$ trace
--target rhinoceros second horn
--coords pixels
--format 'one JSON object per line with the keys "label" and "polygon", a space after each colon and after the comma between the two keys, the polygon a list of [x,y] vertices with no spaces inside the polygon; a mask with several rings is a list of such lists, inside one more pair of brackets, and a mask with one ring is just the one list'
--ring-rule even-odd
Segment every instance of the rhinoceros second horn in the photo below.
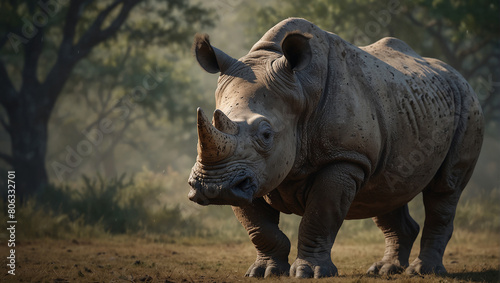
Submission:
{"label": "rhinoceros second horn", "polygon": [[238,125],[234,122],[229,119],[221,110],[217,109],[214,113],[213,124],[215,128],[222,132],[227,134],[234,135],[238,134]]}

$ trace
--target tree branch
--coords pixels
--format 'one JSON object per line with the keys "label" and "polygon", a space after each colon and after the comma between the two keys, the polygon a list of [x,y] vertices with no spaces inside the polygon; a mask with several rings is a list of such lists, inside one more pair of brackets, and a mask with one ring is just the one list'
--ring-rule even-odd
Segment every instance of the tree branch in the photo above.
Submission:
{"label": "tree branch", "polygon": [[99,159],[95,164],[97,166],[113,152],[116,147],[118,143],[123,137],[125,132],[128,128],[132,122],[127,120],[122,128],[114,135],[113,135],[111,143],[103,152],[100,152]]}
{"label": "tree branch", "polygon": [[[86,92],[85,90],[83,96],[88,107],[94,111],[94,112],[98,112],[97,106],[93,104],[90,100],[89,95],[94,92],[92,89],[88,89]],[[102,85],[101,83],[98,87],[97,93],[99,97],[100,92],[101,94],[102,89]]]}
{"label": "tree branch", "polygon": [[491,38],[487,38],[482,41],[471,47],[471,48],[458,52],[457,56],[461,62],[463,60],[466,59],[464,58],[478,51],[487,45],[491,42]]}
{"label": "tree branch", "polygon": [[455,55],[448,44],[448,42],[445,37],[444,38],[441,31],[442,27],[442,22],[440,21],[437,26],[437,30],[430,28],[427,29],[430,34],[436,39],[442,50],[444,54],[447,59],[449,64],[458,69],[459,69],[459,62],[457,62],[457,59]]}
{"label": "tree branch", "polygon": [[424,24],[416,19],[411,12],[411,11],[407,10],[405,14],[406,14],[410,21],[414,24],[421,27],[424,27]]}
{"label": "tree branch", "polygon": [[[108,109],[107,109],[112,96],[113,89],[119,84],[118,79],[119,73],[114,78],[113,82],[108,87],[108,91],[106,97],[106,99],[101,102],[101,110],[99,114],[97,119],[86,127],[85,126],[85,131],[89,131],[93,127],[98,124],[101,120],[109,115],[121,103],[119,102],[113,105]],[[128,47],[123,58],[122,59],[117,69],[122,71],[124,66],[126,61],[129,57],[131,47]],[[104,86],[102,82],[99,86],[98,96],[101,101],[101,90]],[[94,112],[98,112],[97,109],[94,109]],[[89,104],[90,106],[90,101]]]}
{"label": "tree branch", "polygon": [[[127,18],[132,8],[143,0],[117,0],[114,2],[100,13],[90,27],[81,38],[77,44],[76,48],[79,52],[79,58],[85,57],[91,50],[94,46],[114,35],[122,25]],[[120,4],[122,4],[120,12],[107,28],[103,30],[101,28],[105,20],[112,11]]]}
{"label": "tree branch", "polygon": [[38,61],[43,48],[43,39],[44,27],[38,27],[38,30],[33,38],[32,38],[25,44],[24,51],[24,63],[22,73],[22,88],[28,85],[32,86],[36,86],[40,84],[40,83],[37,77]]}
{"label": "tree branch", "polygon": [[[49,97],[48,110],[51,110],[64,84],[68,78],[73,66],[81,59],[88,55],[94,46],[115,34],[128,16],[131,9],[142,0],[117,0],[100,13],[97,18],[91,26],[80,39],[76,45],[73,45],[75,27],[77,20],[71,18],[64,30],[65,35],[63,45],[60,49],[57,60],[53,67],[47,76],[46,82],[44,83],[45,91]],[[114,19],[109,27],[104,30],[100,30],[103,23],[106,18],[116,6],[123,4],[118,16]],[[86,1],[80,0],[71,4],[68,17],[75,16],[78,18],[79,11]],[[77,51],[76,55],[73,50]]]}
{"label": "tree branch", "polygon": [[[69,19],[68,26],[64,28],[64,42],[59,51],[57,60],[53,67],[49,73],[43,87],[48,97],[46,109],[50,112],[54,104],[70,74],[73,67],[79,60],[88,55],[94,46],[108,38],[116,32],[126,19],[130,11],[135,5],[139,3],[139,0],[117,0],[100,13],[97,18],[74,47],[72,43],[74,38],[75,27],[77,20],[73,19]],[[123,3],[122,9],[119,14],[108,28],[103,31],[99,30],[106,17],[117,5]],[[70,16],[78,16],[79,11],[86,1],[79,1],[72,3],[68,12]],[[72,50],[79,51],[75,54]]]}
{"label": "tree branch", "polygon": [[[5,32],[2,35],[0,39],[0,49],[7,43],[8,37],[10,33],[19,34],[21,34],[22,30],[22,26],[13,26],[9,20],[5,21],[4,19],[0,25],[2,25]],[[21,1],[9,1],[10,10],[8,7],[8,13],[14,13],[16,12],[20,4],[21,6],[23,4],[19,2]],[[5,7],[2,8],[5,9]]]}
{"label": "tree branch", "polygon": [[83,0],[75,0],[71,1],[66,16],[65,24],[63,30],[63,37],[58,56],[60,58],[64,58],[66,61],[72,57],[73,49],[73,45],[76,27],[82,11],[82,7],[85,1]]}
{"label": "tree branch", "polygon": [[58,51],[58,56],[56,62],[49,72],[42,86],[44,88],[46,97],[46,104],[44,107],[50,112],[62,89],[70,74],[71,69],[77,61],[73,53],[73,44],[76,26],[79,19],[82,7],[87,0],[72,0],[69,5],[66,16],[66,20],[63,29],[62,41]]}
{"label": "tree branch", "polygon": [[1,59],[0,61],[0,88],[2,89],[2,93],[0,96],[0,104],[2,104],[6,109],[8,111],[14,106],[13,104],[15,100],[17,92],[14,87],[10,79],[7,71],[3,61]]}
{"label": "tree branch", "polygon": [[[118,79],[120,75],[120,73],[118,73],[114,78],[113,82],[109,88],[108,92],[107,93],[106,98],[101,100],[102,102],[102,110],[106,109],[107,108],[112,97],[112,93],[114,88],[118,85]],[[133,49],[129,46],[128,46],[126,51],[119,64],[117,69],[120,70],[124,70],[124,68],[125,64],[129,57],[131,49]],[[100,98],[103,96],[99,96]]]}
{"label": "tree branch", "polygon": [[116,109],[116,106],[118,106],[120,102],[117,102],[116,104],[105,111],[103,109],[96,120],[91,123],[85,127],[85,131],[89,131],[90,129],[96,125],[105,117],[109,115],[112,111]]}
{"label": "tree branch", "polygon": [[8,125],[4,118],[0,116],[0,123],[9,134],[11,134],[11,132],[12,130],[10,125]]}
{"label": "tree branch", "polygon": [[485,66],[490,60],[493,56],[493,54],[485,56],[484,56],[482,60],[473,66],[470,70],[466,71],[463,72],[463,75],[467,80],[471,78],[477,70],[481,69],[480,68]]}
{"label": "tree branch", "polygon": [[451,49],[446,40],[443,36],[441,31],[442,27],[442,21],[434,21],[428,24],[424,24],[416,19],[409,10],[406,14],[410,21],[414,24],[425,28],[429,33],[438,43],[441,48],[446,59],[450,65],[457,69],[460,69],[459,63],[454,53]]}
{"label": "tree branch", "polygon": [[1,36],[0,41],[0,49],[4,46],[8,39],[8,34],[10,34],[6,32]]}

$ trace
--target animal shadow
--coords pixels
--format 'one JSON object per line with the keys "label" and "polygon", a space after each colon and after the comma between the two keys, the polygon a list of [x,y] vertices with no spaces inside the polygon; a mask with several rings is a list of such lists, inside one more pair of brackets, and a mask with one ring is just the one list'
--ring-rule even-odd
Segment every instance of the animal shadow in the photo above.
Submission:
{"label": "animal shadow", "polygon": [[461,280],[471,282],[500,282],[500,269],[493,269],[485,269],[481,271],[460,272],[450,273],[440,275],[440,277]]}

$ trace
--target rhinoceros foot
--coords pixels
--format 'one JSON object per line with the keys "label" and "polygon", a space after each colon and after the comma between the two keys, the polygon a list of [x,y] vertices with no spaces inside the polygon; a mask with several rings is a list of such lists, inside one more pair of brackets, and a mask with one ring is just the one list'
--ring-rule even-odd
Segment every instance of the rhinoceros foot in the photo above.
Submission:
{"label": "rhinoceros foot", "polygon": [[425,274],[442,274],[447,273],[446,269],[445,268],[441,262],[434,262],[424,261],[419,258],[418,258],[413,261],[408,268],[407,267],[406,273],[410,275]]}
{"label": "rhinoceros foot", "polygon": [[288,276],[290,268],[290,264],[286,261],[275,259],[262,259],[258,258],[250,267],[247,271],[245,275],[247,277],[265,277],[265,278],[273,276]]}
{"label": "rhinoceros foot", "polygon": [[375,263],[368,269],[367,274],[374,275],[385,275],[398,274],[403,272],[405,268],[401,266],[401,265],[390,262],[382,261],[380,261]]}
{"label": "rhinoceros foot", "polygon": [[316,261],[318,260],[311,261],[299,258],[297,258],[290,268],[290,276],[300,278],[313,278],[332,277],[337,275],[338,271],[336,267],[330,259],[322,261]]}

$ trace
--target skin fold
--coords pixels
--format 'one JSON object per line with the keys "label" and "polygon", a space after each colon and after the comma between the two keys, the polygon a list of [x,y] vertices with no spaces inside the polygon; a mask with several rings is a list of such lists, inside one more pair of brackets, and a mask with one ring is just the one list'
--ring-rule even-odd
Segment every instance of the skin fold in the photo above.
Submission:
{"label": "skin fold", "polygon": [[[386,250],[382,258],[367,270],[372,274],[388,274],[406,272],[412,274],[442,273],[447,271],[442,263],[444,251],[453,231],[453,221],[458,200],[471,175],[479,154],[483,137],[483,115],[477,98],[471,87],[457,71],[439,60],[421,57],[402,41],[394,38],[384,38],[366,47],[357,47],[303,19],[291,18],[281,22],[267,32],[244,57],[237,60],[211,45],[207,35],[197,35],[192,49],[202,68],[211,73],[220,73],[215,97],[217,109],[211,121],[200,108],[198,114],[198,156],[188,181],[192,188],[188,195],[191,200],[203,205],[215,204],[232,205],[234,213],[248,233],[257,250],[257,258],[245,275],[256,277],[287,275],[298,277],[321,277],[336,276],[337,270],[331,259],[331,248],[344,219],[372,218],[385,236]],[[280,212],[301,215],[297,258],[291,265],[287,262],[291,243],[278,227]],[[419,193],[423,194],[426,217],[423,230],[420,254],[413,262],[409,262],[410,251],[419,231],[419,226],[409,215],[407,203]]]}

